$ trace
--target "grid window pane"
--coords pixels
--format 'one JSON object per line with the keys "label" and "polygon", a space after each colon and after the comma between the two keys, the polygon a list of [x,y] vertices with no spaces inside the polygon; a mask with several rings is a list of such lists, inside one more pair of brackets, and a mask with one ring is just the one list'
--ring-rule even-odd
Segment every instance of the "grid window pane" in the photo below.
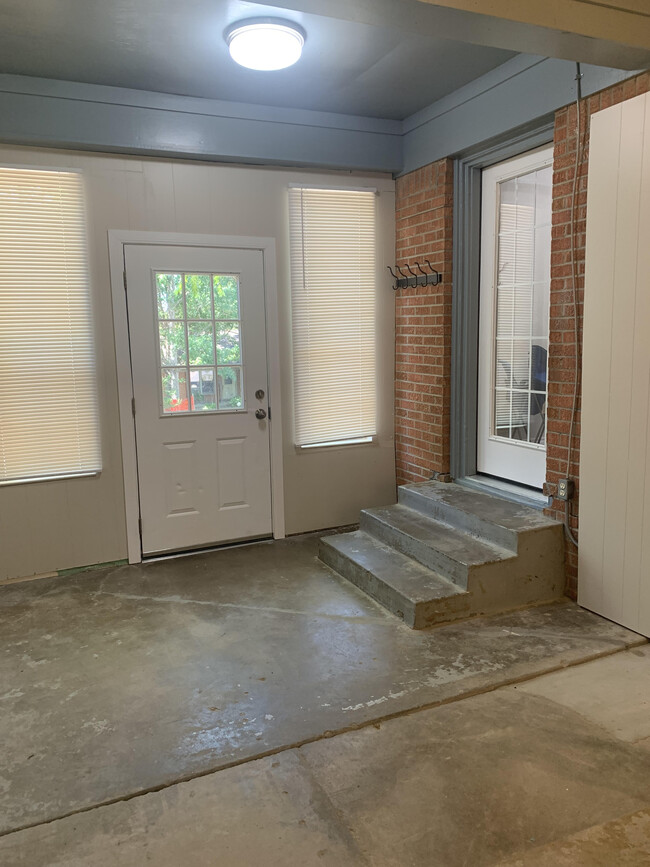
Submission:
{"label": "grid window pane", "polygon": [[182,275],[178,274],[162,273],[156,273],[156,288],[158,317],[160,320],[167,319],[180,319],[184,318]]}
{"label": "grid window pane", "polygon": [[197,274],[185,274],[185,291],[187,315],[187,319],[194,319],[207,320],[212,319],[211,286],[211,275]]}

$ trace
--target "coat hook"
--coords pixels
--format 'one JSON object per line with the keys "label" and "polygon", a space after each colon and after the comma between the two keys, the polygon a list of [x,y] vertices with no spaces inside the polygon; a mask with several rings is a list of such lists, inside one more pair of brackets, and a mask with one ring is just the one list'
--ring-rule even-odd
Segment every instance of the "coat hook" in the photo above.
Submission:
{"label": "coat hook", "polygon": [[403,279],[408,279],[407,275],[404,273],[399,265],[396,265],[396,267],[399,273]]}
{"label": "coat hook", "polygon": [[417,279],[417,275],[412,269],[408,263],[406,263],[406,266],[405,266],[411,275]]}
{"label": "coat hook", "polygon": [[425,259],[426,264],[427,264],[431,271],[431,272],[436,274],[438,273],[434,267],[433,267],[428,259]]}
{"label": "coat hook", "polygon": [[427,276],[427,274],[422,268],[418,262],[416,262],[414,263],[422,275]]}
{"label": "coat hook", "polygon": [[393,279],[397,280],[398,278],[398,276],[394,273],[392,268],[390,267],[392,266],[386,266],[390,273],[393,278]]}

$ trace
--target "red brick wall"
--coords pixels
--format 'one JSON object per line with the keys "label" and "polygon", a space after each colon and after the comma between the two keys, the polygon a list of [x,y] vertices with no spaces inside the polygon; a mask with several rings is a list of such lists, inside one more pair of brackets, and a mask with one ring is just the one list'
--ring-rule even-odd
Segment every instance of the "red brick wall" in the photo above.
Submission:
{"label": "red brick wall", "polygon": [[395,375],[396,465],[398,484],[430,479],[434,473],[449,473],[449,435],[451,344],[453,164],[452,159],[443,159],[401,177],[396,181],[396,263],[403,267],[407,263],[430,261],[433,267],[442,272],[443,278],[439,284],[396,291],[396,371]]}
{"label": "red brick wall", "polygon": [[[571,226],[573,194],[578,138],[576,104],[558,110],[555,118],[552,238],[551,251],[551,292],[547,421],[547,470],[545,492],[555,495],[558,479],[568,476],[576,481],[576,496],[571,503],[571,525],[577,537],[579,508],[580,384],[571,447],[569,441],[573,400],[576,352],[573,294]],[[582,340],[587,184],[589,141],[589,121],[591,114],[650,90],[650,73],[647,72],[582,100],[580,107],[580,158],[577,175],[577,196],[575,212],[575,252],[577,280],[578,371]],[[575,598],[577,590],[577,549],[567,540],[566,556],[567,593]],[[564,521],[564,503],[555,499],[546,513]]]}
{"label": "red brick wall", "polygon": [[[396,187],[396,257],[398,265],[427,258],[445,274],[441,285],[396,292],[396,380],[395,392],[397,483],[426,480],[434,474],[449,472],[451,343],[453,160],[444,159],[397,179]],[[568,475],[576,482],[576,495],[571,504],[571,526],[578,536],[579,490],[580,406],[578,398],[567,474],[576,355],[575,322],[572,285],[571,218],[577,146],[576,107],[575,103],[559,110],[555,118],[549,367],[547,415],[547,468],[545,492],[555,494],[558,479]],[[590,114],[650,90],[650,72],[646,72],[581,101],[581,156],[578,168],[575,237],[577,284],[578,366],[582,337],[589,123]],[[577,589],[577,550],[567,541],[566,565],[568,594],[575,597]],[[546,513],[564,521],[564,503],[555,499]]]}

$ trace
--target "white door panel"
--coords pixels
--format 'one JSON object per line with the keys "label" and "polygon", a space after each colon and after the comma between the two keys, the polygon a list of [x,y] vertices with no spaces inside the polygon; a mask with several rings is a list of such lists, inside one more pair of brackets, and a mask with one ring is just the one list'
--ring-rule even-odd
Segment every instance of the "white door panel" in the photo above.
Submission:
{"label": "white door panel", "polygon": [[546,469],[545,421],[550,280],[551,191],[552,187],[552,148],[543,148],[483,170],[480,291],[477,459],[477,472],[537,488],[542,488]]}
{"label": "white door panel", "polygon": [[[257,419],[254,412],[267,409],[267,370],[262,252],[258,251],[158,245],[125,245],[127,297],[133,379],[142,543],[143,554],[194,548],[272,534],[268,418]],[[265,397],[255,397],[259,389]]]}

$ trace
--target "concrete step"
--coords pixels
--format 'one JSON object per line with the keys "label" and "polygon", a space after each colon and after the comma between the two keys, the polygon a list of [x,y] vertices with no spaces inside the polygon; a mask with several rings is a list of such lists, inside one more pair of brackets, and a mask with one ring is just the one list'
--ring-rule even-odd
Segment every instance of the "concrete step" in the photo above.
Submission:
{"label": "concrete step", "polygon": [[361,511],[360,529],[453,582],[463,589],[467,589],[471,573],[483,568],[486,564],[498,563],[517,557],[512,551],[475,537],[403,505],[397,505]]}
{"label": "concrete step", "polygon": [[321,560],[361,589],[391,612],[402,619],[410,627],[417,629],[465,616],[469,613],[469,595],[455,584],[361,530],[351,533],[321,538],[319,555]]}
{"label": "concrete step", "polygon": [[398,491],[399,503],[434,519],[460,529],[473,536],[492,543],[510,551],[518,552],[521,538],[529,534],[541,532],[557,532],[558,524],[539,510],[498,498],[485,493],[474,491],[455,484],[429,481],[401,486]]}

